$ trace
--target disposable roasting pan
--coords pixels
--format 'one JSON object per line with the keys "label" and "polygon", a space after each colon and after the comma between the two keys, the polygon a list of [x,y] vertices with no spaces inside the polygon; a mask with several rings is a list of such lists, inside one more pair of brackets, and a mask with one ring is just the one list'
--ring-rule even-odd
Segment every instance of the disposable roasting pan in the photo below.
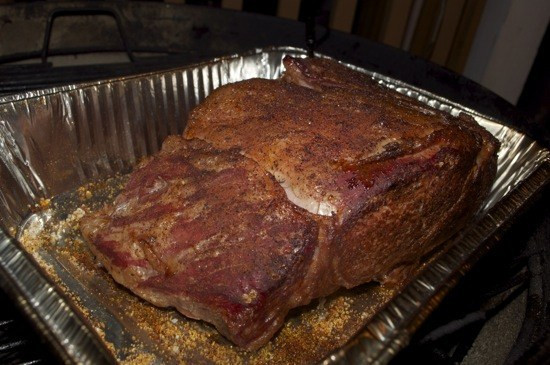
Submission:
{"label": "disposable roasting pan", "polygon": [[76,84],[29,92],[0,98],[0,225],[0,267],[1,283],[51,343],[67,363],[284,363],[385,363],[406,344],[410,336],[446,293],[479,257],[494,245],[500,232],[511,222],[517,213],[550,179],[549,152],[532,139],[501,123],[454,102],[368,70],[350,66],[373,77],[386,87],[395,89],[433,107],[453,114],[468,113],[502,142],[498,162],[498,176],[487,201],[474,222],[430,257],[406,287],[385,287],[371,282],[351,290],[344,290],[291,312],[283,328],[271,342],[257,352],[246,352],[232,345],[209,324],[188,319],[171,309],[159,309],[141,300],[114,282],[94,260],[78,232],[78,221],[87,209],[94,209],[113,198],[123,183],[124,177],[140,159],[157,151],[166,135],[182,133],[190,110],[218,86],[255,77],[278,78],[283,70],[283,55],[305,56],[305,50],[287,47],[262,49],[171,70],[82,84]]}

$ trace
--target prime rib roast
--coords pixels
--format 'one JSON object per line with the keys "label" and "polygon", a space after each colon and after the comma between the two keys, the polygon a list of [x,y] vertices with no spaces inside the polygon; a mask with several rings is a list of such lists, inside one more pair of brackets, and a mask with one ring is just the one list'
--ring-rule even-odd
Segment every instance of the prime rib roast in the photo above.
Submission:
{"label": "prime rib roast", "polygon": [[117,281],[154,305],[174,307],[186,316],[213,323],[222,334],[241,347],[255,350],[267,342],[281,326],[289,310],[343,287],[350,288],[369,281],[402,283],[430,252],[470,221],[485,199],[495,178],[498,142],[472,119],[462,114],[456,117],[429,107],[377,84],[369,77],[330,60],[285,58],[286,73],[278,80],[253,79],[220,87],[192,112],[184,136],[168,137],[160,152],[139,164],[115,202],[82,219],[81,229],[93,252]]}

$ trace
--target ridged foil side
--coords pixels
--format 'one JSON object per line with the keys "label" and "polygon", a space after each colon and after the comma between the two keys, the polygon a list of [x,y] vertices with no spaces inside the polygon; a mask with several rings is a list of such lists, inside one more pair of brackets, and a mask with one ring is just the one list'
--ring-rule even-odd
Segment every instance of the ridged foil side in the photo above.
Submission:
{"label": "ridged foil side", "polygon": [[[141,159],[156,152],[167,135],[181,133],[185,127],[189,111],[218,86],[254,77],[275,78],[282,73],[282,59],[285,54],[304,55],[306,51],[290,48],[277,48],[254,51],[183,68],[118,79],[47,89],[0,98],[0,222],[4,232],[0,246],[0,271],[13,292],[20,296],[21,304],[54,343],[58,343],[67,361],[85,362],[94,357],[94,349],[102,347],[88,329],[86,319],[79,318],[69,305],[70,299],[59,297],[57,284],[49,282],[45,273],[38,270],[45,263],[32,261],[8,235],[29,222],[24,220],[41,199],[66,193],[90,181],[101,181],[117,173],[126,173]],[[512,129],[462,106],[393,79],[354,67],[359,71],[367,73],[387,87],[393,88],[435,108],[455,114],[463,112],[471,115],[501,141],[502,147],[499,153],[497,179],[476,224],[463,231],[447,251],[431,264],[384,309],[379,311],[363,333],[341,350],[328,357],[324,362],[385,362],[406,343],[410,334],[449,288],[478,256],[490,247],[490,239],[540,187],[549,181],[548,152],[531,139]],[[41,252],[37,254],[52,266],[59,277],[104,324],[116,352],[132,341],[124,332],[132,333],[138,340],[145,335],[126,313],[106,310],[108,298],[91,294],[81,281],[100,286],[102,282],[78,278],[70,259],[55,252]],[[34,214],[30,218],[39,220],[47,217]],[[120,327],[120,322],[132,328],[125,329]]]}
{"label": "ridged foil side", "polygon": [[50,341],[65,363],[94,364],[113,363],[113,358],[82,319],[77,315],[72,307],[45,276],[38,266],[35,261],[29,259],[13,239],[3,235],[0,245],[0,279],[2,280],[4,289],[10,293],[16,302]]}
{"label": "ridged foil side", "polygon": [[190,110],[201,101],[213,90],[221,85],[254,77],[275,78],[281,73],[280,51],[275,58],[268,53],[254,52],[247,56],[222,59],[188,68],[80,85],[73,85],[4,97],[0,99],[0,147],[1,155],[0,176],[4,185],[0,192],[0,202],[4,202],[0,211],[0,221],[4,229],[15,227],[28,212],[28,207],[41,198],[55,195],[91,180],[101,179],[112,175],[116,172],[127,172],[142,158],[158,151],[163,140],[170,134],[182,133]]}

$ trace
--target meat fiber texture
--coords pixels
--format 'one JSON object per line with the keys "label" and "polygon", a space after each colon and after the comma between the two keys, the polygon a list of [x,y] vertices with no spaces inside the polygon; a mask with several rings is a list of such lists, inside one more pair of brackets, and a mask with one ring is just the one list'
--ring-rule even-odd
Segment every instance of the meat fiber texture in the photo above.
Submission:
{"label": "meat fiber texture", "polygon": [[169,137],[158,154],[136,168],[121,195],[111,205],[83,220],[81,229],[98,258],[116,280],[155,305],[176,307],[184,315],[213,323],[224,336],[243,348],[257,349],[267,342],[281,326],[289,310],[343,287],[350,288],[369,281],[402,283],[429,253],[470,221],[485,199],[495,178],[498,141],[468,116],[453,117],[376,84],[371,78],[330,60],[285,58],[285,75],[279,80],[253,79],[220,87],[192,112],[184,137]]}

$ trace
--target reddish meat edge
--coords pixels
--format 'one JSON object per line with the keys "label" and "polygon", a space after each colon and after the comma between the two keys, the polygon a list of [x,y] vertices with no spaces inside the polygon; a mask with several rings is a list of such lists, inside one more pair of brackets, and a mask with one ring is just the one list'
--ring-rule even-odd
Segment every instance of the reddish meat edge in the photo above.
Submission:
{"label": "reddish meat edge", "polygon": [[177,136],[171,136],[164,143],[160,152],[138,166],[114,203],[84,218],[81,223],[81,229],[93,252],[115,280],[146,300],[160,307],[174,307],[186,316],[211,322],[225,336],[238,345],[248,349],[256,349],[269,340],[282,324],[289,309],[308,303],[312,297],[311,288],[304,286],[307,282],[304,278],[310,267],[319,234],[318,225],[307,212],[287,201],[284,191],[272,177],[260,169],[258,165],[235,150],[219,151],[201,140],[189,141]]}

